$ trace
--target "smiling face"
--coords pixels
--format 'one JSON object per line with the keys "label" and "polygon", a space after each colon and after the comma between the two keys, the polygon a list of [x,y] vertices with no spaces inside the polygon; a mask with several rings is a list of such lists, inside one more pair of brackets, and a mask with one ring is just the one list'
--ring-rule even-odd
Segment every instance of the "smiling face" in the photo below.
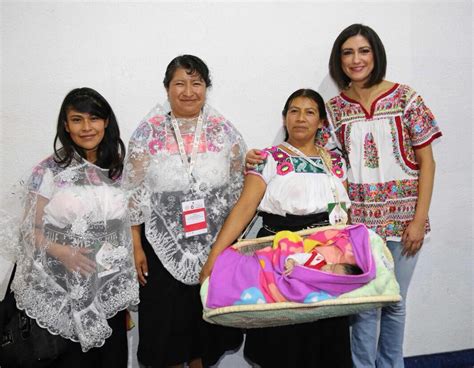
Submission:
{"label": "smiling face", "polygon": [[182,68],[178,68],[175,72],[167,90],[169,100],[173,114],[179,118],[192,118],[198,116],[205,102],[207,87],[204,81],[198,73],[188,74],[186,70]]}
{"label": "smiling face", "polygon": [[105,130],[107,126],[107,121],[97,116],[86,113],[82,113],[70,108],[67,112],[67,119],[65,123],[65,128],[74,143],[85,151],[87,160],[91,162],[95,162],[97,157],[97,148],[104,138]]}
{"label": "smiling face", "polygon": [[347,39],[342,45],[341,50],[341,64],[343,72],[347,75],[353,83],[365,83],[370,76],[374,68],[374,57],[372,48],[368,40],[364,37],[360,35],[356,35]]}
{"label": "smiling face", "polygon": [[299,142],[304,143],[310,141],[314,141],[317,129],[323,125],[319,115],[318,104],[313,100],[306,97],[297,97],[291,101],[285,119],[285,124],[288,134],[288,141],[291,145],[292,142]]}

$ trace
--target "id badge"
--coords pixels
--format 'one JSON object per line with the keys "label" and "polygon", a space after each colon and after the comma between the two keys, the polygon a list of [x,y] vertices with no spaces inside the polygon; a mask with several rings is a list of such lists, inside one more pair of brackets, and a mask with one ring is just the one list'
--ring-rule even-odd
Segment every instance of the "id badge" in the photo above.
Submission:
{"label": "id badge", "polygon": [[183,216],[183,227],[186,239],[187,238],[197,235],[208,233],[206,212],[204,204],[204,199],[199,199],[197,200],[182,202]]}
{"label": "id badge", "polygon": [[329,221],[331,225],[346,225],[348,221],[348,217],[346,208],[345,203],[329,203],[328,205]]}

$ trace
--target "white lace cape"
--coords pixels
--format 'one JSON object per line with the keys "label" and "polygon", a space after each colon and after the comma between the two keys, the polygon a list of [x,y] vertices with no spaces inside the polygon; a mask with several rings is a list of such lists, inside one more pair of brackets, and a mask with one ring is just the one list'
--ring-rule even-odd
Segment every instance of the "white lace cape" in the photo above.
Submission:
{"label": "white lace cape", "polygon": [[[38,165],[25,186],[23,198],[24,213],[19,225],[19,235],[17,243],[18,256],[16,273],[12,285],[18,307],[23,310],[41,326],[51,333],[80,343],[83,351],[102,346],[112,332],[106,320],[120,311],[139,302],[138,286],[133,258],[130,224],[127,213],[127,199],[120,187],[120,180],[113,181],[108,178],[108,172],[82,159],[72,161],[70,167],[62,168],[50,157]],[[85,275],[76,268],[70,269],[83,260],[85,256],[95,263],[93,272]],[[68,255],[59,256],[58,250],[68,250]],[[87,249],[89,253],[81,255],[81,250]]]}
{"label": "white lace cape", "polygon": [[[178,280],[188,285],[197,284],[200,271],[208,256],[211,247],[224,221],[240,194],[243,184],[243,172],[246,147],[241,135],[228,120],[207,104],[203,110],[203,130],[193,174],[194,180],[190,178],[182,163],[172,125],[169,111],[157,105],[141,122],[130,140],[124,175],[124,185],[129,191],[130,202],[129,207],[132,224],[145,224],[146,236],[163,265]],[[208,233],[186,238],[183,230],[182,215],[182,202],[197,199],[204,199],[206,209]],[[190,152],[194,136],[195,124],[188,125],[185,120],[181,132],[188,151]]]}

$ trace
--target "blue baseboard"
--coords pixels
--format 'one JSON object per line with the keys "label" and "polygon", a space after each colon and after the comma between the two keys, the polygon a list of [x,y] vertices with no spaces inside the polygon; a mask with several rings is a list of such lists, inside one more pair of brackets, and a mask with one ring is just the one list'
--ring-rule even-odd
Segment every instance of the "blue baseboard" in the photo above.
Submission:
{"label": "blue baseboard", "polygon": [[426,355],[415,356],[404,358],[405,368],[474,368],[474,349],[468,349],[466,350]]}

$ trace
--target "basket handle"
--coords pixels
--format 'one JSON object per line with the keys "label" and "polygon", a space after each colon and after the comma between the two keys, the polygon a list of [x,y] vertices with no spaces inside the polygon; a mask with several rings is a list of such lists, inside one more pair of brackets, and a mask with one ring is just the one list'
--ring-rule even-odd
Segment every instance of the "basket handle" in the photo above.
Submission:
{"label": "basket handle", "polygon": [[[239,239],[236,243],[232,245],[232,248],[237,249],[250,245],[260,244],[260,243],[272,241],[277,234],[264,237],[253,239]],[[338,225],[331,225],[320,227],[306,229],[294,232],[297,234],[302,236],[309,235],[316,232],[325,230],[330,229],[342,229],[348,226],[340,224]]]}

